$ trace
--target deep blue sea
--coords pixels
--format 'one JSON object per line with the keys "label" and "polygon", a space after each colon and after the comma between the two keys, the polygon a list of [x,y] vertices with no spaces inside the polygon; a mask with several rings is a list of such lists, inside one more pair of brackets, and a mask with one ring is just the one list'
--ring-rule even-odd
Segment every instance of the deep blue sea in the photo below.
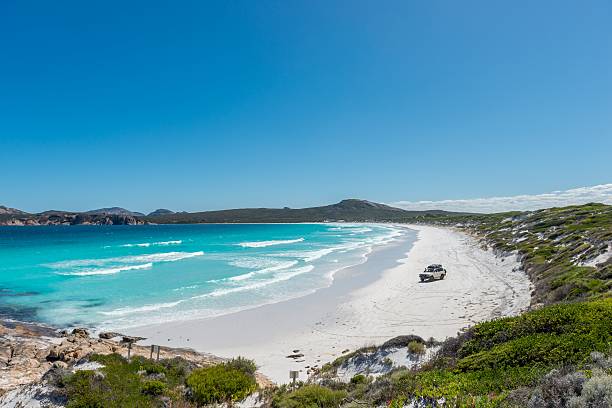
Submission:
{"label": "deep blue sea", "polygon": [[71,226],[0,227],[0,318],[41,322],[62,327],[80,325],[101,329],[117,329],[176,320],[183,320],[219,315],[304,295],[331,284],[333,274],[339,269],[363,262],[372,248],[398,238],[407,232],[400,228],[384,225],[340,224],[241,224],[234,225]]}

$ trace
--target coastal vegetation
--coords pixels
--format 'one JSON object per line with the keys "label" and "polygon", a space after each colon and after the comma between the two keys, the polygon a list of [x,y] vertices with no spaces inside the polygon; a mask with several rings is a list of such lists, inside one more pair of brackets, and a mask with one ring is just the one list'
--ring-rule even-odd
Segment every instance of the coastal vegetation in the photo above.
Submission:
{"label": "coastal vegetation", "polygon": [[85,408],[158,407],[169,406],[192,407],[222,403],[230,405],[245,398],[256,390],[255,366],[252,361],[241,358],[203,368],[197,368],[182,358],[167,359],[156,362],[137,356],[129,361],[117,354],[95,355],[88,357],[89,362],[98,364],[95,369],[82,370],[57,376],[56,384],[65,396],[68,408]]}
{"label": "coastal vegetation", "polygon": [[[608,257],[612,252],[612,206],[594,203],[585,205],[546,209],[530,212],[515,212],[483,215],[427,217],[426,222],[431,223],[455,226],[478,237],[484,245],[489,247],[501,255],[516,255],[520,258],[522,266],[535,286],[535,291],[532,295],[532,303],[551,304],[557,302],[600,298],[609,296],[612,289],[612,263]],[[424,222],[424,218],[418,216],[417,220]]]}

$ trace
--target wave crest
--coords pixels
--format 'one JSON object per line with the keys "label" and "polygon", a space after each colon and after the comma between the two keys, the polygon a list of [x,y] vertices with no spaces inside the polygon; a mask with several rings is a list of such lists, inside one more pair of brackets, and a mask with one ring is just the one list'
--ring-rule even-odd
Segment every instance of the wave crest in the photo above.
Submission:
{"label": "wave crest", "polygon": [[171,240],[169,241],[150,242],[140,243],[131,243],[120,245],[120,247],[140,247],[161,246],[178,245],[182,244],[182,240]]}
{"label": "wave crest", "polygon": [[185,259],[204,255],[203,251],[195,252],[175,252],[157,253],[144,255],[130,256],[111,258],[73,260],[60,262],[44,265],[56,270],[61,270],[56,274],[72,276],[109,275],[129,270],[148,269],[152,268],[154,263],[163,262],[173,262]]}
{"label": "wave crest", "polygon": [[275,240],[263,241],[243,242],[236,245],[246,248],[259,248],[273,246],[277,245],[290,244],[296,243],[304,241],[304,238],[297,238],[299,239],[283,240]]}
{"label": "wave crest", "polygon": [[115,274],[123,271],[134,270],[139,270],[148,269],[152,268],[153,264],[151,263],[145,263],[147,264],[133,265],[128,265],[124,266],[107,268],[95,269],[87,269],[71,272],[58,272],[58,275],[75,276],[83,276],[102,275],[106,275]]}

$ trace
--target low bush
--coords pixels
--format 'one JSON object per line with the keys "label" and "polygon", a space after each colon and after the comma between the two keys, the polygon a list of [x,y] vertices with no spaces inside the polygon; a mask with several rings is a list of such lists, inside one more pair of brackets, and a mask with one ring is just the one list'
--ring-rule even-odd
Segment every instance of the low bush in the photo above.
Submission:
{"label": "low bush", "polygon": [[139,376],[123,367],[105,367],[104,371],[99,372],[89,371],[78,371],[65,379],[65,388],[68,399],[67,408],[112,408],[135,407],[154,407],[152,397],[141,392],[141,385]]}
{"label": "low bush", "polygon": [[142,394],[145,394],[154,396],[161,395],[165,392],[166,388],[166,384],[164,382],[157,380],[148,380],[143,383],[141,387]]}
{"label": "low bush", "polygon": [[226,363],[213,366],[194,370],[187,379],[186,382],[191,391],[192,399],[197,403],[202,405],[214,403],[231,403],[242,400],[255,391],[256,387],[255,379],[241,370],[234,368]]}
{"label": "low bush", "polygon": [[225,364],[229,367],[234,368],[250,376],[254,376],[257,369],[257,367],[254,361],[239,356],[239,357],[232,359]]}
{"label": "low bush", "polygon": [[272,407],[277,408],[338,408],[347,395],[347,392],[343,390],[333,390],[317,385],[306,385],[286,394],[277,395],[272,402]]}
{"label": "low bush", "polygon": [[418,355],[421,355],[425,354],[425,348],[424,344],[416,341],[412,341],[408,344],[407,348],[410,353]]}
{"label": "low bush", "polygon": [[367,378],[365,375],[361,374],[356,374],[358,375],[353,376],[350,381],[351,384],[362,384],[367,382]]}

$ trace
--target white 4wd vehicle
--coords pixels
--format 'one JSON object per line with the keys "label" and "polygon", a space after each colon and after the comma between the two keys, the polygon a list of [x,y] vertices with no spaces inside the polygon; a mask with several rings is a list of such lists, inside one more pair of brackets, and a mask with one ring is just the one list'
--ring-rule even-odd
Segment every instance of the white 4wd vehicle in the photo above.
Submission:
{"label": "white 4wd vehicle", "polygon": [[427,266],[423,272],[419,275],[421,282],[427,281],[440,280],[444,279],[446,275],[446,270],[439,264],[434,264]]}

